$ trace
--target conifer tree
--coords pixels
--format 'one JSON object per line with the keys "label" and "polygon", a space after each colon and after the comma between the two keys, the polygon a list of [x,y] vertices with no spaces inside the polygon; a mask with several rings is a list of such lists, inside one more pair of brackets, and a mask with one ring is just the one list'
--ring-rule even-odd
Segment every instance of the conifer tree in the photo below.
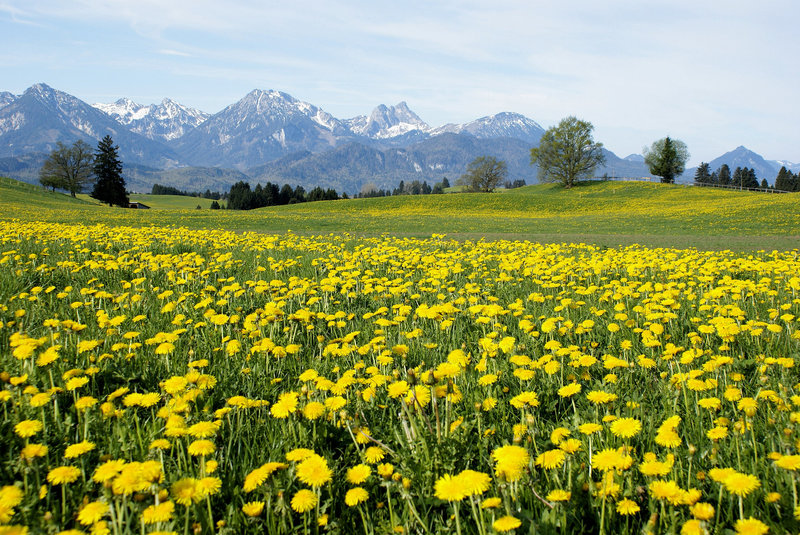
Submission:
{"label": "conifer tree", "polygon": [[723,164],[719,169],[717,173],[718,181],[718,185],[731,185],[731,174],[729,166],[727,164]]}
{"label": "conifer tree", "polygon": [[684,172],[686,163],[690,156],[685,143],[679,140],[673,139],[667,137],[656,141],[649,148],[645,147],[644,152],[645,163],[653,175],[660,176],[662,183],[674,183],[676,177],[678,177]]}
{"label": "conifer tree", "polygon": [[704,184],[711,183],[711,176],[708,163],[702,162],[697,168],[694,179],[695,183]]}
{"label": "conifer tree", "polygon": [[98,144],[94,162],[94,173],[96,180],[91,196],[96,199],[111,206],[115,205],[127,207],[130,202],[126,191],[125,181],[122,175],[122,164],[118,155],[118,146],[114,146],[111,136],[106,135]]}
{"label": "conifer tree", "polygon": [[791,185],[792,173],[787,170],[785,166],[782,166],[778,173],[775,181],[774,186],[776,190],[787,191],[791,191]]}

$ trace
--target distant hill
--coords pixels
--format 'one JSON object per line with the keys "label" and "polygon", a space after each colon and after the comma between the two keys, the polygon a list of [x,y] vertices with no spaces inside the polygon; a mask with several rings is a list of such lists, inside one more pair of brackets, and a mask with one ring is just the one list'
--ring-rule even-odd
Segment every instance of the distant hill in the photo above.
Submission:
{"label": "distant hill", "polygon": [[[767,160],[760,155],[750,150],[743,146],[740,146],[735,149],[724,154],[708,162],[712,172],[720,168],[723,164],[727,164],[732,172],[738,167],[754,169],[758,180],[767,179],[768,183],[772,185],[781,167],[786,166],[788,170],[795,172],[800,171],[800,165],[789,162],[783,162]],[[693,168],[687,169],[683,176],[684,182],[692,182],[697,168]]]}
{"label": "distant hill", "polygon": [[49,153],[59,141],[69,145],[80,138],[94,147],[104,135],[111,135],[114,141],[120,147],[119,156],[125,161],[150,165],[156,167],[169,167],[177,164],[177,155],[169,148],[163,144],[132,132],[105,113],[66,93],[58,91],[44,84],[36,84],[6,105],[0,108],[0,157],[23,157],[30,153]]}
{"label": "distant hill", "polygon": [[[465,123],[431,127],[403,101],[393,106],[379,105],[369,114],[341,120],[319,107],[280,91],[256,89],[213,116],[165,98],[160,104],[141,105],[123,97],[114,103],[90,105],[75,97],[41,83],[33,85],[20,95],[0,91],[0,173],[35,183],[44,158],[59,141],[70,144],[80,138],[93,146],[105,135],[111,135],[119,147],[129,188],[148,191],[154,182],[190,190],[225,190],[238,180],[271,181],[313,188],[318,185],[354,194],[368,181],[386,189],[395,188],[400,180],[419,180],[433,183],[445,176],[452,181],[462,175],[470,161],[479,156],[492,156],[507,161],[510,179],[536,183],[538,170],[529,164],[529,149],[537,145],[545,129],[532,119],[514,112],[502,112]],[[724,162],[731,166],[754,167],[758,176],[772,181],[782,164],[797,173],[800,164],[765,160],[742,146],[712,161],[712,169]],[[640,154],[620,158],[605,150],[606,163],[596,174],[621,177],[640,177],[650,175]],[[689,168],[678,181],[691,182],[695,171]]]}

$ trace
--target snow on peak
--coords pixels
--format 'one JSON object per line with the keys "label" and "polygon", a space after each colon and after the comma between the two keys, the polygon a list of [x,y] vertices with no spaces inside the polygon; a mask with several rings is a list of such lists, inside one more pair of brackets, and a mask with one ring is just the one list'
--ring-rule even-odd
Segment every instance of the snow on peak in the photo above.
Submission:
{"label": "snow on peak", "polygon": [[478,138],[511,137],[533,142],[537,142],[545,130],[538,123],[518,113],[502,112],[497,114],[480,118],[465,124],[447,124],[434,130],[433,135],[444,133],[468,133]]}
{"label": "snow on peak", "polygon": [[344,121],[354,133],[376,139],[383,139],[395,137],[416,130],[423,132],[431,131],[431,127],[412,111],[411,112],[406,102],[402,101],[395,106],[388,107],[383,104],[378,105],[372,112],[369,117],[360,116]]}
{"label": "snow on peak", "polygon": [[127,98],[122,98],[111,104],[97,103],[92,106],[109,115],[118,122],[128,127],[133,131],[152,139],[171,140],[179,137],[205,120],[209,114],[184,106],[168,98],[164,98],[160,104],[142,105]]}

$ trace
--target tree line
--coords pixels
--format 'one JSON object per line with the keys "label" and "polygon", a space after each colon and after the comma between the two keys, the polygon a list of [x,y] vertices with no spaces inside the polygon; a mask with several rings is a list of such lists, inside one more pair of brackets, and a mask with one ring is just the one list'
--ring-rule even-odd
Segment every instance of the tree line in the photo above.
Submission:
{"label": "tree line", "polygon": [[737,167],[732,174],[729,165],[724,164],[714,171],[710,173],[710,164],[703,162],[697,168],[695,173],[694,182],[698,184],[702,184],[726,186],[732,186],[742,188],[766,188],[769,186],[765,178],[760,183],[754,170],[747,167]]}
{"label": "tree line", "polygon": [[347,193],[338,194],[334,188],[324,189],[318,186],[308,192],[301,186],[292,187],[286,183],[281,187],[268,181],[263,187],[259,182],[252,190],[248,182],[240,181],[233,185],[227,195],[227,209],[247,210],[271,206],[328,200],[347,199]]}
{"label": "tree line", "polygon": [[774,187],[777,190],[796,192],[800,191],[800,172],[794,175],[791,171],[787,170],[785,166],[782,166],[775,180]]}
{"label": "tree line", "polygon": [[154,195],[168,195],[183,196],[203,198],[215,200],[219,200],[223,198],[223,194],[218,192],[211,192],[209,188],[204,192],[192,192],[181,190],[172,186],[161,185],[156,183],[152,185],[151,194]]}

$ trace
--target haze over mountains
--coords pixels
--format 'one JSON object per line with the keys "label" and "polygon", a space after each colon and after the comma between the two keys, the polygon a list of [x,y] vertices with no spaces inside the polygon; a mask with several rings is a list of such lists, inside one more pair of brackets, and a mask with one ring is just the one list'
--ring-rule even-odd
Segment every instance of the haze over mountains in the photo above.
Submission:
{"label": "haze over mountains", "polygon": [[[160,104],[144,106],[123,98],[113,103],[90,105],[73,96],[38,83],[19,95],[0,92],[0,173],[35,183],[41,163],[58,141],[69,144],[80,138],[93,145],[107,133],[113,137],[125,166],[125,175],[130,190],[148,191],[154,182],[191,190],[226,190],[236,181],[288,183],[294,185],[330,187],[353,194],[369,181],[380,188],[394,188],[400,180],[437,182],[446,176],[453,182],[476,156],[491,155],[508,162],[510,180],[522,179],[535,184],[537,169],[529,164],[529,149],[537,144],[544,130],[538,123],[518,113],[503,112],[464,124],[449,124],[438,127],[429,126],[402,101],[394,106],[379,105],[368,115],[340,120],[320,108],[279,91],[254,90],[213,116],[165,98]],[[798,171],[799,166],[785,162],[768,161],[741,147],[711,162],[712,170],[724,163],[755,168],[759,177],[773,181],[781,164]],[[597,174],[640,177],[650,175],[639,154],[621,158],[605,150],[607,163]],[[691,181],[693,169],[683,175]]]}

